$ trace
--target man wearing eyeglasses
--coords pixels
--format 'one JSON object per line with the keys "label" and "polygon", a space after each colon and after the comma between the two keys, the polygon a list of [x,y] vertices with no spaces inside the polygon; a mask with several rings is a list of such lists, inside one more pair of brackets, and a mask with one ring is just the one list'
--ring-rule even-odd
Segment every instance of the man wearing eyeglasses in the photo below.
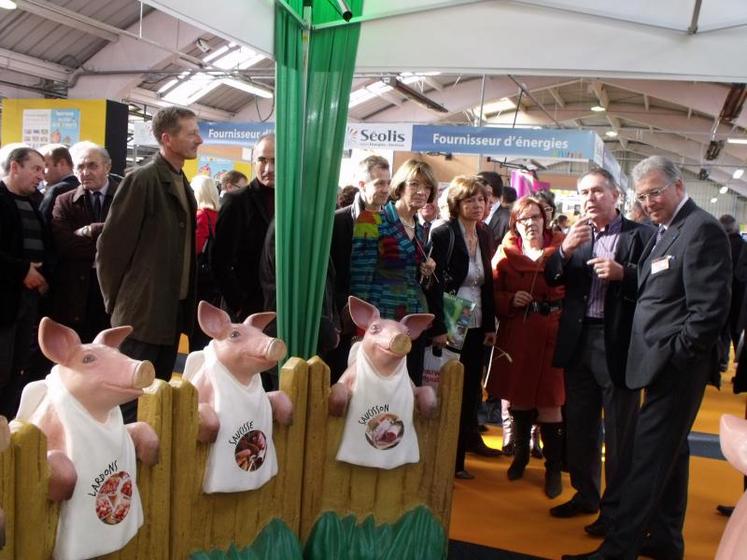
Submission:
{"label": "man wearing eyeglasses", "polygon": [[707,382],[719,375],[718,337],[729,313],[731,289],[731,262],[728,241],[718,221],[696,205],[687,195],[681,171],[666,157],[652,156],[639,163],[632,171],[637,197],[658,230],[643,252],[638,268],[638,302],[634,317],[626,371],[626,384],[632,389],[645,388],[645,396],[633,437],[631,467],[623,486],[621,502],[616,512],[616,524],[597,551],[579,555],[564,555],[563,559],[634,559],[641,555],[656,559],[684,559],[683,529],[687,496],[689,461],[688,435],[701,402]]}
{"label": "man wearing eyeglasses", "polygon": [[[583,207],[583,216],[571,229],[557,252],[551,256],[545,268],[546,279],[550,285],[564,285],[566,289],[553,365],[564,368],[566,395],[565,415],[567,440],[567,461],[572,485],[576,491],[571,500],[550,509],[551,516],[565,518],[600,512],[599,519],[585,527],[586,532],[597,537],[604,536],[612,526],[620,496],[623,478],[629,467],[630,455],[623,453],[625,439],[630,437],[638,410],[639,392],[628,389],[625,384],[625,367],[637,295],[637,265],[644,248],[655,232],[654,228],[625,219],[617,208],[619,193],[614,177],[605,169],[595,168],[578,178],[577,188]],[[599,435],[602,425],[604,411],[605,475],[606,486],[603,496],[601,490],[602,444]]]}

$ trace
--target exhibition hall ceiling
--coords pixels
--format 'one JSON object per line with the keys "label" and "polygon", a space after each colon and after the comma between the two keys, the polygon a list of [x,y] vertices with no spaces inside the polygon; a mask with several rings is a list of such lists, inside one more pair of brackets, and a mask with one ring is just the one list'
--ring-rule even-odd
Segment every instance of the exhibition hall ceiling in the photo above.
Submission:
{"label": "exhibition hall ceiling", "polygon": [[[733,83],[747,81],[744,50],[747,3],[741,0],[673,0],[614,2],[583,0],[524,1],[426,0],[383,0],[365,3],[359,60],[350,107],[350,120],[365,122],[407,122],[595,130],[623,162],[655,153],[671,155],[693,172],[747,194],[747,183],[731,177],[747,161],[747,144],[730,143],[746,139],[747,113],[741,110],[746,91]],[[210,13],[189,14],[192,3],[150,0],[145,4],[132,0],[16,0],[17,10],[0,9],[0,97],[104,97],[129,102],[135,115],[147,116],[162,105],[178,104],[192,107],[204,120],[273,121],[274,67],[266,35],[255,33],[256,40],[240,35],[263,23],[256,18],[221,28]],[[700,53],[670,67],[661,39]],[[230,2],[243,12],[272,2]],[[212,11],[225,19],[224,0],[213,0]],[[650,58],[640,56],[648,39],[652,49]],[[557,28],[552,35],[542,31],[554,21]],[[520,15],[524,24],[517,31],[513,23]],[[624,39],[631,60],[625,62]],[[416,26],[424,36],[411,36]],[[470,43],[483,36],[483,46]],[[527,40],[533,44],[534,52],[527,52]],[[611,42],[618,50],[608,54]],[[452,25],[439,29],[445,19]]]}

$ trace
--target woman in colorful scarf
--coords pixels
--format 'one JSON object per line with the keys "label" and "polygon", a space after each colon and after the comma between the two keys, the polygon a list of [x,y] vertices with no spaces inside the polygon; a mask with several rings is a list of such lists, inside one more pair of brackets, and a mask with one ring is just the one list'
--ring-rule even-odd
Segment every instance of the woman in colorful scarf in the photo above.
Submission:
{"label": "woman in colorful scarf", "polygon": [[[428,256],[424,230],[417,220],[415,213],[426,204],[434,200],[438,184],[430,166],[425,162],[412,159],[402,164],[391,179],[390,200],[383,208],[381,212],[365,211],[361,213],[354,226],[351,260],[351,294],[370,303],[378,308],[382,318],[399,320],[407,314],[428,312],[429,307],[420,282],[427,282],[435,269],[435,262]],[[408,373],[417,386],[422,382],[425,335],[413,342],[413,348],[408,357]]]}

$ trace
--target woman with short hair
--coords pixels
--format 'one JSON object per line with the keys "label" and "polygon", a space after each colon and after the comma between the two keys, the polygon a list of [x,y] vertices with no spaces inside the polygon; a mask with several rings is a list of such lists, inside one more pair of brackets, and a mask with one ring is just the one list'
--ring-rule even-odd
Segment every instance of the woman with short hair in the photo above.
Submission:
{"label": "woman with short hair", "polygon": [[448,192],[449,221],[433,229],[431,236],[432,255],[436,263],[436,276],[438,280],[433,289],[439,293],[431,310],[436,316],[432,329],[434,346],[444,346],[447,342],[442,301],[444,291],[474,303],[475,307],[470,317],[460,355],[460,361],[464,366],[464,381],[455,472],[457,478],[466,479],[475,477],[465,469],[465,452],[469,451],[485,456],[497,456],[501,454],[499,450],[490,448],[484,443],[478,429],[477,411],[481,398],[481,382],[485,357],[485,346],[492,346],[495,341],[495,318],[490,260],[492,253],[492,234],[482,223],[487,202],[483,183],[478,176],[457,176],[451,182]]}
{"label": "woman with short hair", "polygon": [[[370,211],[361,215],[354,226],[351,259],[351,277],[350,294],[370,303],[378,308],[382,318],[398,320],[409,314],[428,312],[429,306],[420,282],[430,277],[435,269],[435,262],[428,257],[424,230],[416,218],[416,213],[428,202],[433,202],[438,184],[431,168],[426,162],[410,159],[401,165],[392,178],[390,190],[390,201],[378,212]],[[421,336],[418,340],[414,341],[412,350],[408,356],[408,372],[417,386],[422,382],[425,336]]]}
{"label": "woman with short hair", "polygon": [[552,366],[564,292],[563,288],[547,286],[544,276],[544,267],[547,260],[558,248],[563,236],[549,231],[546,226],[546,215],[541,204],[533,198],[525,197],[516,202],[510,215],[509,230],[513,235],[507,235],[493,259],[493,276],[496,313],[499,323],[493,361],[487,386],[488,392],[510,401],[513,420],[512,434],[515,442],[514,459],[508,471],[508,478],[513,481],[522,477],[530,455],[529,441],[532,424],[535,420],[540,424],[545,456],[545,492],[551,499],[562,492],[561,472],[562,460],[562,423],[561,408],[565,400],[563,370]]}

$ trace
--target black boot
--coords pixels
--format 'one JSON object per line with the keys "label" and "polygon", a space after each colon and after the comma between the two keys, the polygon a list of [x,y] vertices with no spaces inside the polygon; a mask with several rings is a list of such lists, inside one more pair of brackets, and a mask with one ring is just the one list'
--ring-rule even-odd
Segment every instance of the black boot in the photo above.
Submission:
{"label": "black boot", "polygon": [[516,480],[522,477],[527,464],[529,463],[531,430],[534,414],[534,410],[512,410],[512,417],[513,421],[512,428],[512,441],[514,445],[514,458],[507,472],[508,480]]}
{"label": "black boot", "polygon": [[561,474],[563,459],[563,423],[541,423],[541,434],[543,442],[543,451],[545,458],[545,492],[548,497],[552,499],[558,496],[562,493],[562,479]]}

